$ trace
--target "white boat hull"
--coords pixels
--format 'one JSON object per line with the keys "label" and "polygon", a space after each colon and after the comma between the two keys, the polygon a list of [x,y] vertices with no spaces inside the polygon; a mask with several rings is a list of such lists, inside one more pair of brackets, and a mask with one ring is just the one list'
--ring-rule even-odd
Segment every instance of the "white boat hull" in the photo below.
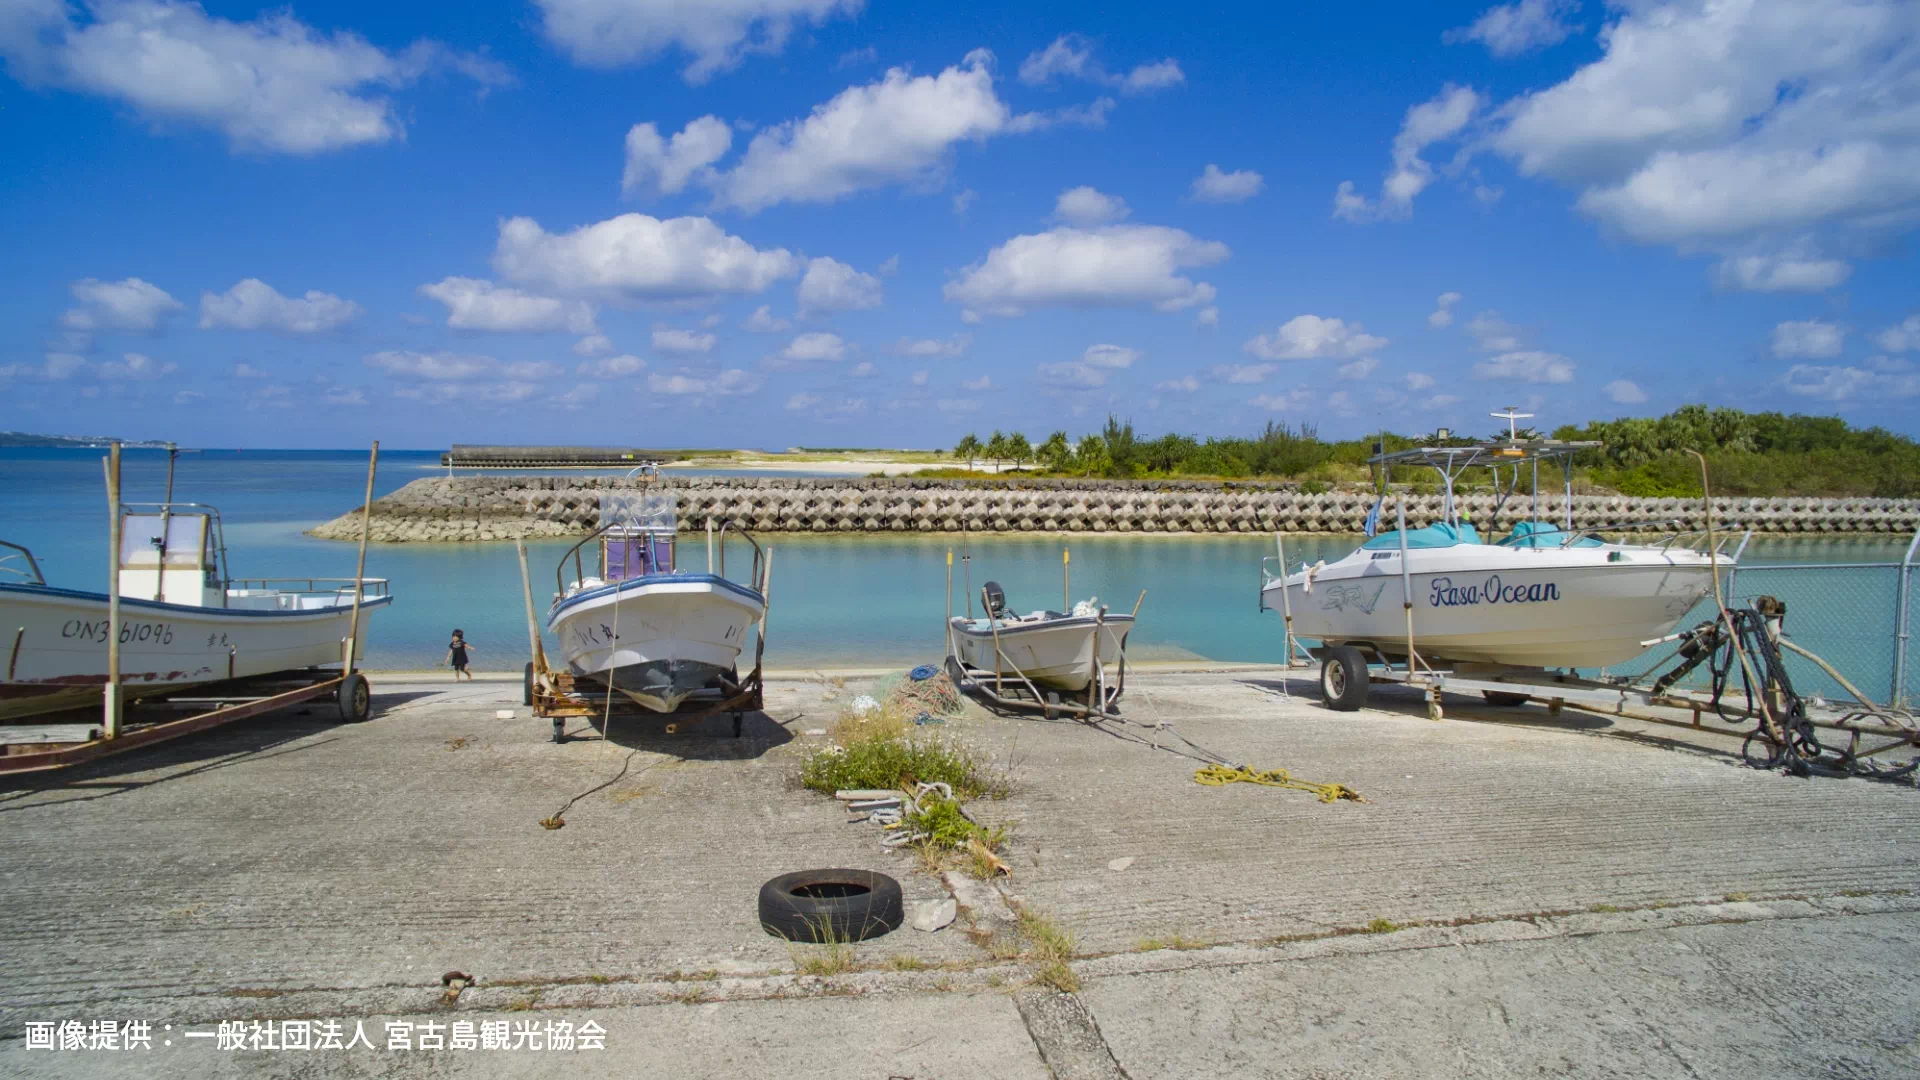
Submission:
{"label": "white boat hull", "polygon": [[[285,610],[203,607],[122,598],[119,628],[121,685],[128,698],[176,692],[193,686],[305,668],[341,664],[351,617],[351,605],[300,606]],[[108,672],[109,599],[107,595],[40,586],[0,584],[0,663],[7,665],[0,686],[0,721],[100,703]],[[365,641],[367,622],[391,597],[367,597],[361,608],[360,641]]]}
{"label": "white boat hull", "polygon": [[[1484,544],[1411,551],[1407,555],[1413,598],[1411,613],[1414,648],[1423,660],[1551,668],[1596,668],[1625,662],[1645,652],[1641,642],[1666,635],[1711,588],[1715,562],[1698,551],[1614,546],[1564,549],[1509,549]],[[1399,550],[1362,551],[1311,574],[1300,573],[1269,583],[1262,592],[1266,607],[1282,611],[1282,588],[1295,635],[1329,644],[1371,644],[1404,656],[1408,626]]]}
{"label": "white boat hull", "polygon": [[709,574],[662,574],[585,588],[558,602],[549,616],[547,628],[559,642],[561,655],[572,674],[598,680],[644,707],[661,712],[672,712],[692,693],[711,684],[715,677],[733,672],[753,626],[765,613],[765,600],[758,592]]}
{"label": "white boat hull", "polygon": [[969,668],[1010,677],[1025,676],[1038,686],[1070,692],[1084,691],[1093,680],[1097,636],[1099,663],[1110,670],[1117,664],[1134,621],[1132,615],[1108,615],[1099,627],[1092,616],[1055,619],[1038,622],[998,622],[998,649],[994,631],[987,621],[953,617],[949,626],[956,654]]}

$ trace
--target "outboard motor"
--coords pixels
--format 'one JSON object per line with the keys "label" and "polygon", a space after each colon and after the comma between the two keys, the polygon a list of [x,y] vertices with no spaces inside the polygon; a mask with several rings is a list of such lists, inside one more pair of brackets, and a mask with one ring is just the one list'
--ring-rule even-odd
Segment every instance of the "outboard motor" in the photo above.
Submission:
{"label": "outboard motor", "polygon": [[987,581],[983,587],[983,601],[987,614],[990,618],[999,619],[1005,618],[1007,609],[1005,593],[1000,584],[994,581]]}

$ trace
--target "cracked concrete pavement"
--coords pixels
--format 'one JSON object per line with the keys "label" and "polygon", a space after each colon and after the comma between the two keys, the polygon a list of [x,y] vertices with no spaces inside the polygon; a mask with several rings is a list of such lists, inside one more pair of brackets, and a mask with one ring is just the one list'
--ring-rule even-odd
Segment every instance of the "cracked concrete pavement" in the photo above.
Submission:
{"label": "cracked concrete pavement", "polygon": [[[752,909],[760,882],[795,868],[842,865],[882,869],[901,879],[909,902],[946,896],[943,884],[792,780],[810,736],[861,683],[800,676],[769,683],[768,707],[735,742],[725,724],[670,737],[646,720],[561,746],[518,703],[518,683],[375,676],[377,719],[354,727],[291,711],[71,771],[0,786],[0,1074],[42,1076],[704,1075],[873,1076],[1597,1076],[1920,1075],[1920,994],[1909,977],[1920,957],[1920,794],[1910,784],[1791,779],[1738,766],[1735,742],[1589,715],[1464,707],[1432,723],[1416,696],[1381,687],[1372,710],[1335,715],[1271,671],[1243,669],[1142,674],[1124,705],[1141,738],[1176,746],[1176,733],[1236,760],[1357,787],[1370,802],[1327,805],[1302,792],[1193,783],[1194,762],[1078,725],[972,713],[949,727],[1012,768],[1014,795],[974,809],[1014,828],[1006,893],[1074,934],[1081,990],[1068,998],[1034,985],[1022,960],[995,960],[957,931],[899,931],[857,947],[858,970],[826,977],[796,975],[793,951],[760,931]],[[605,1051],[217,1051],[204,1039],[139,1052],[28,1050],[27,1022],[131,1018],[209,1031],[219,1021],[331,1017],[380,1033],[385,1022],[594,1021],[608,1030]],[[557,832],[539,826],[567,797],[620,775],[572,807]],[[439,977],[457,969],[478,980],[449,1004]]]}

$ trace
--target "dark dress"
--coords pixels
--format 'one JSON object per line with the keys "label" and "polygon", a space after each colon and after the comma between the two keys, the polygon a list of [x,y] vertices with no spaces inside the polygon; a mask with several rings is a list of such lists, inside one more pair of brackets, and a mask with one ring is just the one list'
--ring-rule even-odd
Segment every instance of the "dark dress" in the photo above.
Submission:
{"label": "dark dress", "polygon": [[450,643],[451,661],[452,667],[457,670],[464,670],[468,665],[467,649],[463,641],[455,641]]}

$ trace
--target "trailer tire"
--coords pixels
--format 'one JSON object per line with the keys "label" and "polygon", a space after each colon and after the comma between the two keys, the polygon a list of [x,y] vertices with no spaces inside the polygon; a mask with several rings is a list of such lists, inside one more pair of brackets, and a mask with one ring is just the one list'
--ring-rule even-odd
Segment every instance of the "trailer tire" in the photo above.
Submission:
{"label": "trailer tire", "polygon": [[877,872],[853,869],[821,869],[785,874],[766,882],[759,892],[758,911],[761,924],[768,933],[788,941],[810,943],[843,943],[881,936],[897,928],[905,921],[902,889],[895,879]]}
{"label": "trailer tire", "polygon": [[371,714],[370,687],[364,676],[356,672],[346,676],[336,691],[336,702],[340,723],[359,723],[368,720]]}
{"label": "trailer tire", "polygon": [[1348,712],[1362,708],[1366,703],[1370,686],[1366,660],[1358,650],[1350,646],[1336,646],[1327,651],[1323,660],[1320,684],[1324,703],[1333,710]]}
{"label": "trailer tire", "polygon": [[531,707],[534,703],[534,690],[535,686],[534,665],[531,661],[525,665],[523,680],[523,705]]}
{"label": "trailer tire", "polygon": [[1500,707],[1511,707],[1523,705],[1530,699],[1529,695],[1521,693],[1490,691],[1483,691],[1483,696],[1489,705]]}

